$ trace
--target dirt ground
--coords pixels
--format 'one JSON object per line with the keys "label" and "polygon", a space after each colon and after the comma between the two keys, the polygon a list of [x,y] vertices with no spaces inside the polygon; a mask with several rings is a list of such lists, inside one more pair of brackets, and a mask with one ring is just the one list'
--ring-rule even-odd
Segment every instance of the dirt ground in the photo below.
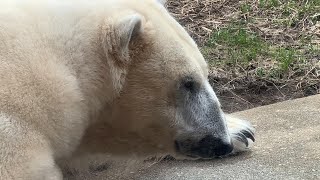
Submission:
{"label": "dirt ground", "polygon": [[[181,0],[177,1],[169,0],[167,3],[167,7],[172,14],[185,28],[188,32],[195,40],[200,48],[205,46],[213,32],[217,31],[234,21],[238,22],[247,20],[248,29],[257,33],[264,40],[274,44],[280,44],[284,46],[288,46],[297,47],[301,37],[311,35],[313,44],[320,46],[320,27],[319,14],[315,14],[318,19],[314,21],[309,21],[311,15],[308,14],[297,19],[294,26],[280,26],[269,20],[275,18],[280,19],[281,13],[280,8],[258,8],[260,2],[265,1],[251,0],[244,1],[228,0]],[[312,95],[319,93],[320,84],[319,69],[319,65],[315,66],[314,64],[310,65],[307,69],[303,69],[303,73],[295,77],[289,76],[285,79],[268,79],[250,75],[250,69],[256,70],[253,62],[246,67],[224,66],[223,68],[212,66],[210,78],[211,83],[221,101],[224,111],[229,113],[278,102]],[[320,59],[320,53],[317,53],[312,56],[308,57],[308,62],[318,63]],[[208,61],[213,61],[218,58],[216,52],[205,56]],[[278,6],[284,6],[290,1],[281,1],[284,3]],[[242,69],[240,73],[234,71],[235,68]],[[256,21],[248,21],[248,18],[256,20]],[[243,11],[244,7],[248,9]]]}

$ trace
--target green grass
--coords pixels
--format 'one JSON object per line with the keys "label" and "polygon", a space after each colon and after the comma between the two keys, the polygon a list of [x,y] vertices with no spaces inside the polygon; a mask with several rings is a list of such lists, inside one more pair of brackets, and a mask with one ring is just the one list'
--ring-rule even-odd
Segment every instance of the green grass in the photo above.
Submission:
{"label": "green grass", "polygon": [[275,49],[268,43],[253,33],[246,30],[244,26],[240,25],[231,25],[213,33],[208,43],[207,47],[213,48],[222,47],[222,51],[228,55],[224,58],[228,64],[234,65],[238,64],[242,65],[246,65],[252,61],[256,61],[263,57],[273,58],[281,64],[280,68],[285,71],[288,70],[290,65],[295,62],[296,58],[296,50],[292,48],[281,48]]}
{"label": "green grass", "polygon": [[293,69],[296,63],[298,63],[300,58],[300,53],[297,48],[287,47],[277,47],[274,45],[269,43],[255,34],[247,30],[244,25],[232,24],[229,26],[221,29],[213,33],[207,44],[207,46],[201,49],[203,53],[206,57],[206,54],[210,53],[210,49],[217,49],[216,53],[222,55],[220,59],[215,59],[209,62],[211,65],[225,67],[241,67],[246,70],[248,66],[253,63],[266,62],[267,60],[275,64],[271,67],[257,67],[255,70],[255,74],[259,77],[277,78],[281,78],[285,77],[289,70]]}
{"label": "green grass", "polygon": [[[209,64],[223,68],[229,68],[240,67],[245,71],[253,66],[255,75],[261,78],[281,79],[289,77],[293,74],[299,74],[300,71],[309,71],[301,68],[308,65],[312,66],[310,62],[318,58],[320,53],[319,44],[312,43],[312,40],[315,39],[314,34],[303,34],[292,44],[286,42],[278,43],[282,41],[267,41],[258,34],[254,33],[250,28],[250,24],[257,22],[254,18],[257,18],[258,21],[266,15],[273,17],[272,22],[280,23],[279,29],[292,28],[299,26],[304,22],[313,23],[320,21],[320,0],[303,0],[299,1],[295,0],[258,0],[258,7],[254,7],[248,0],[239,4],[238,10],[243,14],[247,13],[250,15],[245,18],[231,20],[232,23],[217,30],[212,33],[208,41],[206,46],[202,48],[204,56],[210,57]],[[258,10],[258,12],[267,13],[260,16],[259,13],[254,13]]]}
{"label": "green grass", "polygon": [[251,11],[252,9],[251,10],[251,5],[248,3],[243,3],[245,4],[241,4],[240,9],[242,13],[247,13]]}
{"label": "green grass", "polygon": [[263,10],[273,10],[279,13],[280,13],[279,19],[275,21],[279,21],[283,23],[283,25],[292,27],[296,26],[299,22],[307,19],[315,23],[320,20],[320,0],[259,0],[259,7]]}
{"label": "green grass", "polygon": [[280,48],[274,52],[275,57],[274,57],[279,63],[280,70],[287,72],[289,69],[293,64],[293,63],[297,61],[296,54],[297,53],[295,49],[291,48],[286,48],[288,49],[282,48]]}
{"label": "green grass", "polygon": [[208,47],[224,46],[226,47],[224,50],[228,56],[228,63],[235,64],[233,63],[247,64],[251,61],[256,59],[258,55],[262,54],[265,50],[265,46],[264,42],[255,35],[246,31],[242,25],[231,25],[213,33],[210,40],[208,42]]}
{"label": "green grass", "polygon": [[279,6],[279,2],[280,4],[279,0],[259,0],[259,7],[264,8],[271,8]]}

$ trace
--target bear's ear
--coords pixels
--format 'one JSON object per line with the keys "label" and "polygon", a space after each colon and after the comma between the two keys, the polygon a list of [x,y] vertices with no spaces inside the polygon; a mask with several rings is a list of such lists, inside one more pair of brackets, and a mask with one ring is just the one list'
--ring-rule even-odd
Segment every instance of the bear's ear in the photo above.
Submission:
{"label": "bear's ear", "polygon": [[126,51],[127,53],[129,44],[133,38],[140,34],[142,30],[142,17],[136,14],[132,14],[134,15],[129,15],[121,19],[119,24],[118,28],[120,39],[120,44],[121,48],[125,53]]}

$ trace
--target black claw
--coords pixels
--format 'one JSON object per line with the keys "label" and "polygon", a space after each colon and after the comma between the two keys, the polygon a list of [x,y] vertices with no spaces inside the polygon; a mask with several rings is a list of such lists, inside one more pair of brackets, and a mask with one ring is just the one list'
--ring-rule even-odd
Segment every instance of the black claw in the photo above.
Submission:
{"label": "black claw", "polygon": [[251,129],[248,128],[245,130],[249,131],[253,136],[254,134],[254,133]]}
{"label": "black claw", "polygon": [[244,134],[240,133],[237,134],[237,139],[242,142],[245,143],[245,144],[247,148],[249,144],[247,138]]}
{"label": "black claw", "polygon": [[249,129],[247,130],[243,130],[240,132],[246,136],[246,137],[250,139],[254,142],[255,142],[254,133]]}

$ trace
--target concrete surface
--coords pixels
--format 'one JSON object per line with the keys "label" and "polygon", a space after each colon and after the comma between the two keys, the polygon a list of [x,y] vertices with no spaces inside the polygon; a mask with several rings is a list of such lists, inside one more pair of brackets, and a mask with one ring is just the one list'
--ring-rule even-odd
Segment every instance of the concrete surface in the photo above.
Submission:
{"label": "concrete surface", "polygon": [[[119,178],[125,171],[120,170],[116,171],[110,171],[105,167],[106,171],[96,171],[85,177],[75,176],[69,179],[113,179],[117,179],[162,180],[186,180],[233,179],[255,179],[259,180],[284,179],[288,180],[299,179],[320,179],[320,95],[316,95],[305,98],[284,102],[236,113],[234,115],[248,119],[256,126],[256,142],[252,152],[222,159],[218,159],[207,161],[166,161],[155,164],[141,170],[137,173],[133,172],[126,172],[130,175],[125,178]],[[99,159],[104,158],[102,155]]]}

